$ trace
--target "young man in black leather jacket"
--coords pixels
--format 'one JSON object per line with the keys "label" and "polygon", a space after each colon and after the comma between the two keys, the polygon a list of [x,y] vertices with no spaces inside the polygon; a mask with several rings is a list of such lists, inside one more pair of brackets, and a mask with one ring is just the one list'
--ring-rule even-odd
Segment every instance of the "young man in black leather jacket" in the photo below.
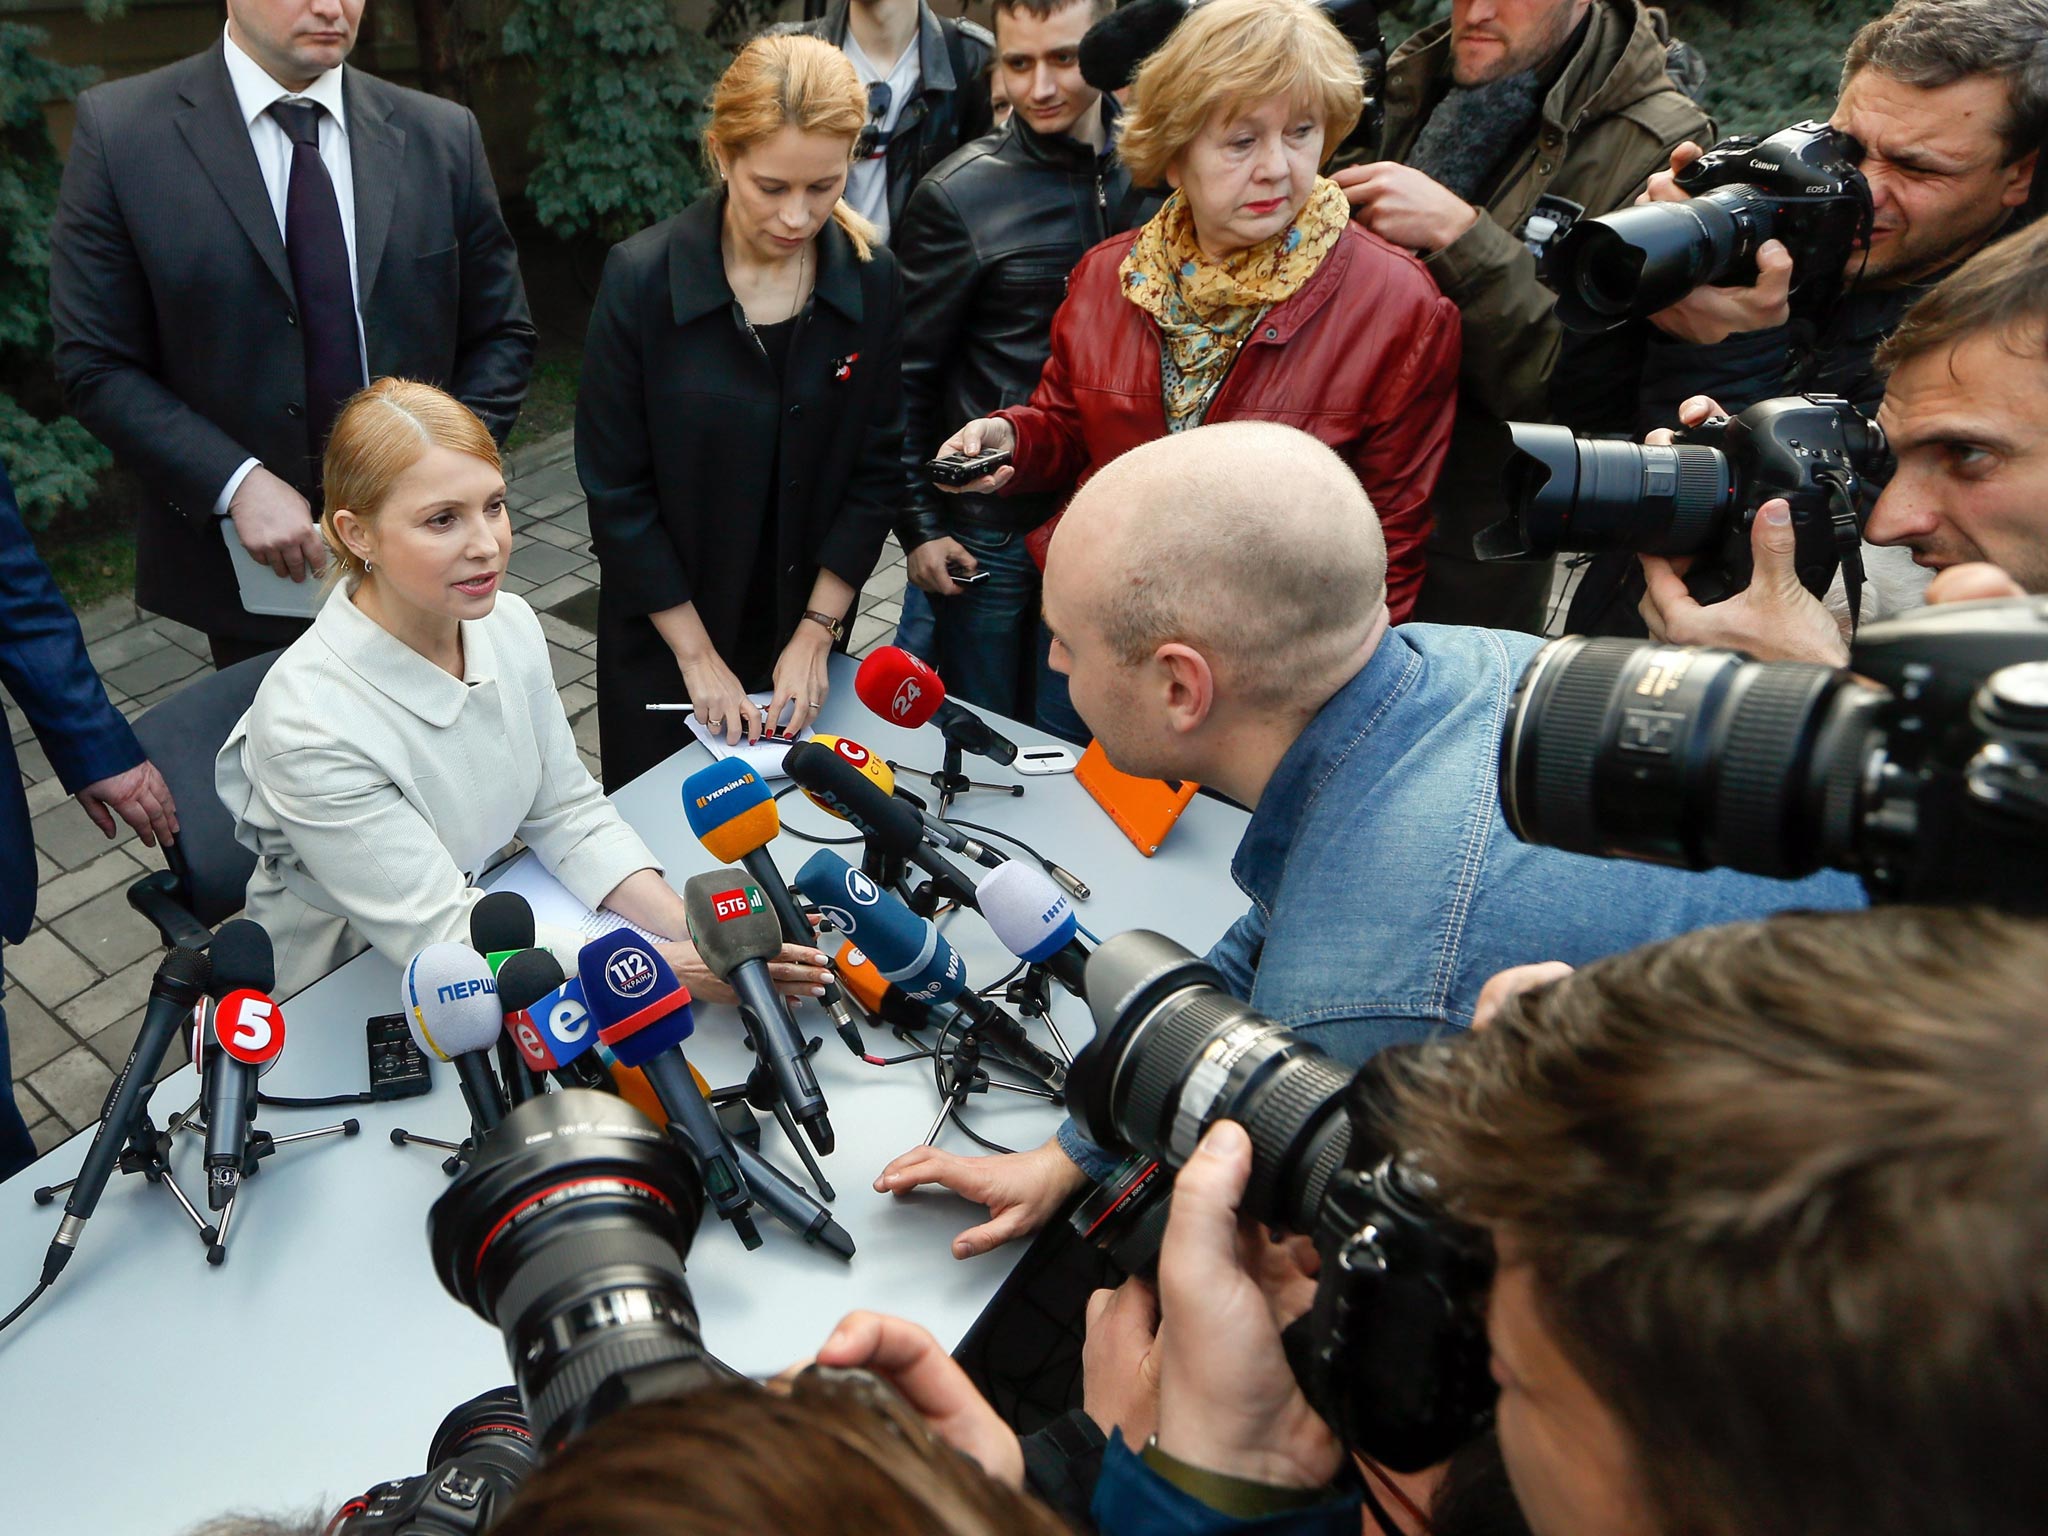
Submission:
{"label": "young man in black leather jacket", "polygon": [[[916,183],[949,154],[992,130],[993,118],[988,79],[993,41],[988,31],[972,21],[939,16],[922,0],[833,0],[821,18],[778,28],[819,37],[861,62],[898,83],[869,83],[871,123],[863,158],[884,160],[886,195],[878,207],[867,202],[857,187],[861,166],[849,184],[847,200],[879,226],[885,240],[897,248],[895,233]],[[915,50],[915,68],[906,67],[905,52]]]}
{"label": "young man in black leather jacket", "polygon": [[[1156,197],[1136,190],[1111,152],[1117,105],[1081,80],[1079,42],[1105,0],[997,0],[997,63],[1014,109],[1007,126],[948,157],[915,189],[894,242],[905,284],[906,502],[898,531],[915,585],[931,596],[937,615],[937,663],[953,694],[1006,714],[1029,717],[1038,663],[1038,573],[1023,545],[1023,535],[1057,510],[1049,496],[938,496],[923,466],[959,424],[1029,398],[1049,352],[1051,322],[1074,264],[1094,245],[1141,222],[1156,208]],[[979,574],[978,582],[963,585],[955,576]]]}

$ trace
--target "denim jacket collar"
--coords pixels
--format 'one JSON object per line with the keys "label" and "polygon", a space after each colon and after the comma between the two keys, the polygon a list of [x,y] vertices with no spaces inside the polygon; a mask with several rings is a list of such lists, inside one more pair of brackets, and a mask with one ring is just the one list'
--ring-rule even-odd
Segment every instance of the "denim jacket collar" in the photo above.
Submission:
{"label": "denim jacket collar", "polygon": [[1362,668],[1324,705],[1285,754],[1269,780],[1234,855],[1230,871],[1237,884],[1268,919],[1299,831],[1330,776],[1372,731],[1422,673],[1422,656],[1394,629],[1389,629]]}

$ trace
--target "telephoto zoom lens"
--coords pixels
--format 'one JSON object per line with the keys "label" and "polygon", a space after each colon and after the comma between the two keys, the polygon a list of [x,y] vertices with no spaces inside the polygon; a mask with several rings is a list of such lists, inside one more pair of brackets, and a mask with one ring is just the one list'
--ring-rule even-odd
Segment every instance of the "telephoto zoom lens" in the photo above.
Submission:
{"label": "telephoto zoom lens", "polygon": [[536,1436],[550,1452],[569,1437],[583,1407],[606,1382],[635,1368],[668,1361],[694,1361],[703,1355],[699,1323],[684,1277],[684,1260],[704,1210],[703,1186],[680,1148],[622,1098],[577,1088],[541,1096],[517,1107],[485,1138],[470,1166],[430,1209],[427,1229],[435,1268],[448,1292],[501,1330]]}
{"label": "telephoto zoom lens", "polygon": [[1677,302],[1698,286],[1717,283],[1773,234],[1774,200],[1753,187],[1731,184],[1683,201],[1643,203],[1576,224],[1559,242],[1548,264],[1560,321],[1571,329],[1590,334],[1616,327],[1631,317],[1646,317]]}
{"label": "telephoto zoom lens", "polygon": [[1522,840],[1584,854],[1625,857],[1693,869],[1725,867],[1774,878],[1799,878],[1848,856],[1853,847],[1860,783],[1882,694],[1837,669],[1802,663],[1761,663],[1729,650],[1570,636],[1544,646],[1525,669],[1504,730],[1501,781],[1505,817]]}
{"label": "telephoto zoom lens", "polygon": [[1509,422],[1513,447],[1504,470],[1504,489],[1525,553],[1594,552],[1619,549],[1670,556],[1693,555],[1720,534],[1738,500],[1732,461],[1721,450],[1701,445],[1649,445],[1575,437],[1568,427]]}
{"label": "telephoto zoom lens", "polygon": [[1351,1133],[1343,1096],[1354,1074],[1230,995],[1216,972],[1177,943],[1140,929],[1108,938],[1088,958],[1084,982],[1098,1034],[1076,1057],[1068,1079],[1068,1105],[1090,1140],[1121,1153],[1149,1152],[1177,1168],[1186,1161],[1209,1124],[1226,1117],[1244,1126],[1254,1146],[1253,1166],[1243,1205],[1245,1215],[1299,1233],[1310,1233],[1330,1178],[1343,1164]]}

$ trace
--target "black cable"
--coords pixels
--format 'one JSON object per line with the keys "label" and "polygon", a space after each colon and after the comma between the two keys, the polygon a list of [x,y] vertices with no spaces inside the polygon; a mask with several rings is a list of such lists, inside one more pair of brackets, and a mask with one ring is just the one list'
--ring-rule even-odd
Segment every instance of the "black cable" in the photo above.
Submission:
{"label": "black cable", "polygon": [[993,1001],[998,993],[1005,992],[1012,981],[1018,978],[1028,967],[1029,963],[1019,958],[1011,969],[995,982],[977,990],[984,998]]}
{"label": "black cable", "polygon": [[869,1064],[879,1066],[892,1066],[935,1057],[937,1053],[927,1047],[912,1052],[887,1058],[865,1058]]}
{"label": "black cable", "polygon": [[[861,834],[837,838],[819,836],[804,832],[785,821],[780,821],[779,830],[807,843],[824,846],[840,846],[865,842]],[[773,799],[779,801],[785,796],[799,789],[799,785],[792,782],[774,793]]]}
{"label": "black cable", "polygon": [[377,1102],[372,1093],[366,1091],[356,1093],[310,1098],[275,1096],[258,1092],[258,1104],[267,1107],[290,1109],[316,1109]]}
{"label": "black cable", "polygon": [[1038,850],[1014,834],[981,824],[974,823],[948,816],[943,818],[949,826],[980,833],[1016,847],[1042,865],[1049,861]]}
{"label": "black cable", "polygon": [[0,1322],[0,1331],[3,1331],[23,1315],[36,1300],[50,1288],[48,1281],[41,1281],[21,1303]]}
{"label": "black cable", "polygon": [[[961,1103],[955,1105],[951,1117],[952,1123],[980,1147],[987,1151],[1001,1155],[1013,1155],[1017,1150],[991,1141],[978,1133],[966,1122],[964,1111],[964,1093]],[[943,1102],[951,1098],[938,1060],[938,1052],[942,1051],[955,1023],[966,1016],[958,1011],[942,1026],[938,1044],[934,1051],[934,1081]]]}
{"label": "black cable", "polygon": [[1001,1155],[1014,1155],[1017,1150],[991,1141],[981,1135],[966,1123],[957,1107],[952,1117],[953,1124],[971,1140],[987,1151]]}

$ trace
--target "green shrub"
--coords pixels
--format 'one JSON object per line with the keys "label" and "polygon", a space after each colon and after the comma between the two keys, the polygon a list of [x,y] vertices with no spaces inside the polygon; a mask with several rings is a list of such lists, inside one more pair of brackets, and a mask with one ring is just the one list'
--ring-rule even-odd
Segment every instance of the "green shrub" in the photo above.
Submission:
{"label": "green shrub", "polygon": [[51,337],[48,310],[49,233],[62,170],[43,115],[46,101],[71,99],[96,77],[93,70],[58,65],[35,54],[47,35],[35,28],[0,22],[0,457],[10,472],[20,505],[32,528],[43,529],[59,511],[83,506],[111,458],[78,422],[60,413],[50,359]]}
{"label": "green shrub", "polygon": [[[1834,102],[1842,54],[1858,26],[1889,9],[1887,0],[1672,0],[1664,6],[1674,34],[1695,46],[1707,63],[1706,104],[1723,133],[1768,132],[1805,117],[1826,118]],[[1398,0],[1383,10],[1383,22],[1390,44],[1449,14],[1449,0]]]}
{"label": "green shrub", "polygon": [[711,93],[730,56],[699,33],[676,26],[665,0],[516,0],[502,30],[504,52],[533,59],[542,84],[533,143],[538,162],[526,188],[539,220],[560,239],[589,235],[615,242],[685,207],[705,186],[699,149]]}
{"label": "green shrub", "polygon": [[1692,0],[1669,8],[1674,31],[1700,51],[1707,63],[1706,103],[1722,133],[1767,133],[1802,119],[1828,117],[1836,98],[1842,57],[1857,28],[1890,7],[1882,0],[1789,0],[1779,3]]}

